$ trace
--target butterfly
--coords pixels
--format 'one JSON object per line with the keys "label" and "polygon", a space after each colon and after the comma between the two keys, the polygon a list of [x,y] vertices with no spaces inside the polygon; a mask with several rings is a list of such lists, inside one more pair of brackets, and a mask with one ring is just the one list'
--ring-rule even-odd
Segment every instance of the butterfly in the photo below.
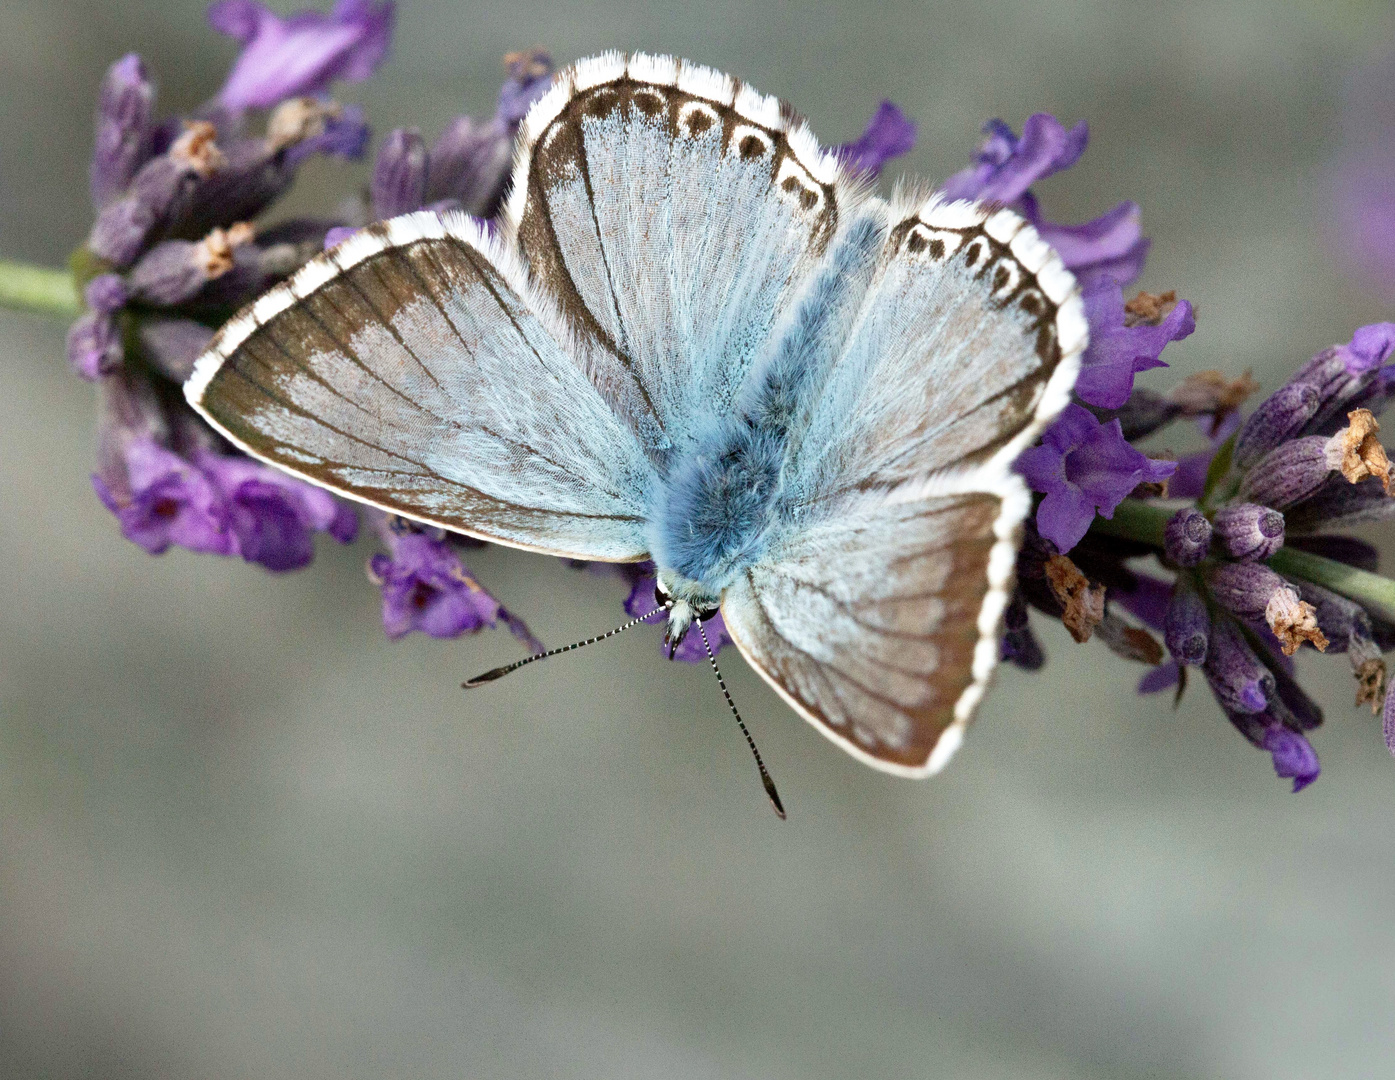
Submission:
{"label": "butterfly", "polygon": [[462,214],[417,212],[366,227],[270,290],[221,328],[184,388],[192,407],[247,454],[338,494],[406,518],[508,546],[585,561],[654,562],[671,644],[719,610],[739,652],[800,715],[858,759],[887,772],[918,778],[937,771],[955,752],[998,658],[998,634],[1030,495],[1010,464],[1068,401],[1088,334],[1076,281],[1033,227],[1009,209],[902,193],[880,199],[783,104],[722,73],[670,57],[609,52],[563,70],[520,127],[513,185],[495,231]]}

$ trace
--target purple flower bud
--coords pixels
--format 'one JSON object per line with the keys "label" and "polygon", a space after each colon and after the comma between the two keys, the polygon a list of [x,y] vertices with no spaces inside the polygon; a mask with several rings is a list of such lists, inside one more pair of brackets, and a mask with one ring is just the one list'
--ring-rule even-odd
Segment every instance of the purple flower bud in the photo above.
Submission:
{"label": "purple flower bud", "polygon": [[1372,641],[1372,624],[1369,614],[1357,603],[1327,589],[1305,581],[1299,581],[1294,583],[1302,600],[1314,606],[1317,625],[1327,639],[1326,653],[1346,653],[1355,643]]}
{"label": "purple flower bud", "polygon": [[369,77],[386,54],[396,13],[391,1],[375,7],[367,0],[338,0],[331,15],[306,10],[284,19],[254,0],[223,0],[209,8],[209,20],[214,29],[238,39],[245,45],[216,100],[232,112],[247,108],[268,108],[288,98],[320,94],[339,78],[356,83]]}
{"label": "purple flower bud", "polygon": [[1035,183],[1074,164],[1083,152],[1088,140],[1088,129],[1084,121],[1067,131],[1053,115],[1039,113],[1027,118],[1020,140],[1002,120],[992,120],[983,128],[987,137],[977,153],[975,163],[945,181],[941,189],[948,198],[1014,203]]}
{"label": "purple flower bud", "polygon": [[1212,532],[1211,522],[1196,508],[1184,508],[1173,515],[1166,525],[1164,535],[1164,549],[1166,558],[1175,565],[1182,567],[1197,566],[1208,555]]}
{"label": "purple flower bud", "polygon": [[1136,373],[1165,365],[1160,356],[1166,344],[1188,337],[1196,327],[1190,304],[1185,300],[1177,303],[1157,325],[1127,325],[1124,300],[1120,286],[1113,282],[1101,282],[1083,294],[1086,318],[1090,328],[1090,338],[1075,387],[1075,394],[1087,404],[1110,409],[1122,408],[1132,391]]}
{"label": "purple flower bud", "polygon": [[293,570],[308,564],[313,556],[313,531],[327,531],[343,544],[353,540],[357,532],[357,518],[352,509],[319,488],[301,482],[245,457],[227,457],[203,450],[195,455],[195,463],[224,501],[228,527],[234,539],[233,551],[249,562],[259,563],[275,573]]}
{"label": "purple flower bud", "polygon": [[378,153],[371,182],[371,197],[375,215],[382,220],[422,208],[425,200],[428,163],[427,151],[419,131],[399,128],[390,133]]}
{"label": "purple flower bud", "polygon": [[125,305],[129,297],[127,288],[120,276],[113,274],[101,274],[91,280],[84,291],[84,295],[87,306],[91,310],[110,314],[118,311]]}
{"label": "purple flower bud", "polygon": [[1248,561],[1263,561],[1269,558],[1284,545],[1284,515],[1277,510],[1251,503],[1225,505],[1215,513],[1212,524],[1215,537],[1226,554],[1233,558]]}
{"label": "purple flower bud", "polygon": [[861,136],[855,141],[839,147],[836,152],[848,169],[874,177],[880,173],[887,161],[907,153],[914,147],[918,127],[892,102],[883,100]]}
{"label": "purple flower bud", "polygon": [[66,343],[67,358],[74,371],[85,380],[94,381],[119,369],[124,359],[120,328],[113,314],[101,311],[90,311],[79,317],[69,328]]}
{"label": "purple flower bud", "polygon": [[1287,583],[1277,573],[1258,563],[1220,563],[1211,568],[1207,576],[1207,582],[1217,602],[1243,619],[1256,620],[1263,618],[1270,601],[1276,592],[1288,589]]}
{"label": "purple flower bud", "polygon": [[1378,323],[1359,328],[1349,343],[1330,348],[1316,355],[1289,380],[1290,384],[1311,385],[1319,395],[1319,406],[1315,415],[1301,430],[1301,434],[1330,434],[1345,425],[1348,412],[1357,407],[1384,406],[1386,385],[1380,368],[1395,349],[1395,323]]}
{"label": "purple flower bud", "polygon": [[1386,494],[1381,480],[1370,476],[1354,484],[1341,475],[1333,475],[1324,482],[1315,493],[1285,512],[1288,532],[1299,533],[1366,523],[1382,522],[1395,518],[1395,498]]}
{"label": "purple flower bud", "polygon": [[94,205],[100,209],[117,197],[127,186],[148,155],[154,91],[139,55],[129,54],[109,67],[103,81],[96,110],[94,150],[90,168],[90,186]]}
{"label": "purple flower bud", "polygon": [[1246,468],[1299,432],[1317,413],[1321,402],[1317,389],[1306,383],[1297,382],[1285,385],[1260,404],[1246,421],[1237,437],[1233,457],[1236,466]]}
{"label": "purple flower bud", "polygon": [[407,532],[391,535],[391,555],[377,554],[369,562],[369,573],[382,592],[384,629],[389,638],[397,639],[414,630],[438,638],[451,638],[495,624],[501,610],[499,603],[475,581],[446,540],[424,533]]}
{"label": "purple flower bud", "polygon": [[1201,665],[1207,657],[1210,634],[1210,615],[1205,601],[1185,575],[1179,578],[1164,620],[1164,638],[1169,651],[1180,664]]}
{"label": "purple flower bud", "polygon": [[234,266],[234,250],[252,241],[254,233],[250,225],[238,224],[227,229],[215,228],[201,241],[170,240],[159,243],[140,259],[128,275],[127,282],[132,296],[159,306],[172,307],[190,299],[208,283],[227,273]]}
{"label": "purple flower bud", "polygon": [[1258,713],[1264,710],[1275,687],[1274,675],[1258,658],[1245,640],[1238,626],[1231,620],[1222,618],[1213,623],[1207,656],[1203,669],[1211,689],[1222,706],[1229,712]]}
{"label": "purple flower bud", "polygon": [[1117,505],[1142,482],[1158,482],[1170,476],[1177,463],[1150,460],[1124,440],[1118,420],[1104,426],[1082,406],[1069,404],[1043,435],[1042,443],[1025,451],[1013,466],[1033,489],[1047,494],[1037,512],[1037,529],[1064,553],[1081,540],[1097,512],[1109,519]]}
{"label": "purple flower bud", "polygon": [[176,214],[194,186],[196,175],[185,165],[163,154],[142,167],[123,196],[105,206],[98,216],[88,239],[88,248],[98,257],[120,268],[128,266],[143,250],[148,238]]}
{"label": "purple flower bud", "polygon": [[1282,443],[1251,466],[1242,481],[1239,491],[1240,498],[1284,511],[1316,493],[1332,473],[1327,454],[1328,439],[1323,436],[1309,436]]}
{"label": "purple flower bud", "polygon": [[156,317],[139,320],[136,333],[142,357],[155,369],[176,383],[183,383],[191,374],[195,360],[207,347],[213,336],[214,331],[201,323],[189,319]]}

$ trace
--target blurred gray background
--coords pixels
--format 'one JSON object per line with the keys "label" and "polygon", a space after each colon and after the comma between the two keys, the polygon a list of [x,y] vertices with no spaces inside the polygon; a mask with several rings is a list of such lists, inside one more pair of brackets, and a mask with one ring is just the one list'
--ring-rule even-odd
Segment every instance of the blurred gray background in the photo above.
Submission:
{"label": "blurred gray background", "polygon": [[[466,697],[458,681],[520,652],[501,631],[453,642],[384,640],[363,564],[372,546],[324,547],[309,570],[278,579],[251,565],[175,551],[153,559],[123,540],[90,489],[92,390],[67,372],[60,322],[0,311],[0,1077],[283,1078],[1373,1077],[1395,1075],[1395,769],[1371,715],[1353,710],[1345,660],[1300,657],[1300,669],[1330,712],[1315,740],[1324,776],[1296,797],[1200,691],[1181,706],[1131,693],[1140,669],[1042,624],[1051,664],[1038,676],[1005,671],[948,772],[919,784],[873,773],[812,732],[732,654],[727,675],[792,811],[777,822],[708,671],[660,661],[656,631],[638,631]],[[1083,163],[1041,189],[1050,218],[1075,222],[1136,198],[1156,247],[1143,286],[1176,289],[1200,307],[1200,329],[1146,385],[1209,367],[1253,371],[1269,390],[1302,358],[1392,312],[1340,277],[1322,241],[1325,170],[1336,144],[1340,80],[1352,64],[1395,43],[1391,8],[1363,0],[987,0],[882,3],[608,0],[583,2],[402,0],[395,56],[376,79],[343,95],[364,102],[378,130],[414,123],[433,135],[455,112],[490,113],[505,51],[541,42],[562,62],[610,46],[675,52],[731,71],[797,104],[829,144],[852,138],[884,95],[922,125],[905,172],[938,179],[963,165],[983,120],[1048,110],[1093,127]],[[86,172],[93,96],[103,65],[129,49],[146,55],[168,108],[189,108],[217,88],[234,47],[205,28],[202,2],[3,0],[0,20],[0,255],[60,263],[87,230]],[[550,643],[569,641],[619,621],[620,585],[518,552],[485,550],[472,568]],[[316,161],[291,207],[331,206],[365,171]]]}

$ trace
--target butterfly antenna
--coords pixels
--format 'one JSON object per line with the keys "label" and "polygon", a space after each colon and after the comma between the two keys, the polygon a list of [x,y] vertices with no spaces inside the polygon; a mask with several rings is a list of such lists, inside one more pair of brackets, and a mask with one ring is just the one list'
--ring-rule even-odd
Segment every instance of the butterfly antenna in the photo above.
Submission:
{"label": "butterfly antenna", "polygon": [[495,668],[462,683],[463,688],[475,688],[498,679],[530,663],[562,653],[578,649],[614,636],[640,623],[653,616],[655,611],[634,619],[605,633],[562,647],[555,648],[538,653],[507,665]]}
{"label": "butterfly antenna", "polygon": [[786,813],[774,783],[763,761],[759,751],[736,706],[725,684],[703,626],[702,619],[694,617],[710,663],[722,692],[747,742],[756,764],[765,790],[780,820],[786,820]]}

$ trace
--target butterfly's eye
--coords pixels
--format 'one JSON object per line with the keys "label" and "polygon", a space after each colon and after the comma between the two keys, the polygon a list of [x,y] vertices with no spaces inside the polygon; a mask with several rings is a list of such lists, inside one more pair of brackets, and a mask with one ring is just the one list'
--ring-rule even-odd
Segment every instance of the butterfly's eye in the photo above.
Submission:
{"label": "butterfly's eye", "polygon": [[706,607],[695,610],[695,617],[705,623],[708,622],[717,615],[719,611],[719,607]]}
{"label": "butterfly's eye", "polygon": [[660,607],[665,608],[672,606],[673,602],[673,597],[666,592],[662,586],[656,582],[654,593],[655,601]]}

